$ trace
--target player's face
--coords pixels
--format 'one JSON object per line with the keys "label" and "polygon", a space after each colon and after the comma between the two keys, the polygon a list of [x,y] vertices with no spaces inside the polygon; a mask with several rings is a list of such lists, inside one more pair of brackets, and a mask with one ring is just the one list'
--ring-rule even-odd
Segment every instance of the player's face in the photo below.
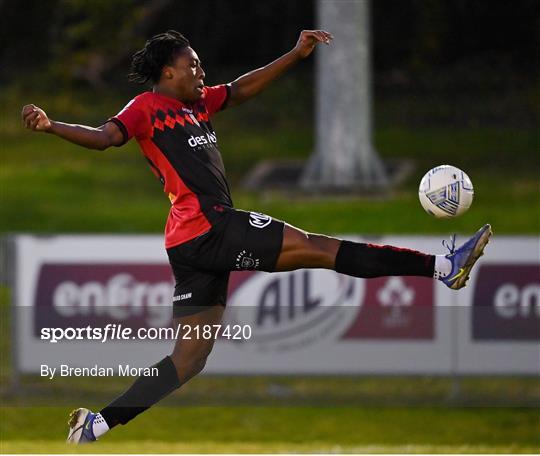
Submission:
{"label": "player's face", "polygon": [[172,77],[170,80],[179,99],[183,101],[194,102],[201,98],[203,91],[205,73],[202,68],[200,60],[195,52],[192,48],[188,47],[173,60],[172,64],[166,70],[171,72]]}

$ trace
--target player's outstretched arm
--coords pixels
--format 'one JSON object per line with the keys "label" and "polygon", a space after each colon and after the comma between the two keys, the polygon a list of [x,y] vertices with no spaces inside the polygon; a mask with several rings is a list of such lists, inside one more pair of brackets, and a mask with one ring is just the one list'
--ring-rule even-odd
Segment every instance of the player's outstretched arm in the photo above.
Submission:
{"label": "player's outstretched arm", "polygon": [[112,122],[108,122],[101,126],[96,128],[82,125],[69,124],[51,120],[42,109],[32,104],[24,106],[22,110],[22,119],[25,127],[33,131],[52,133],[66,140],[81,146],[92,149],[103,150],[109,147],[122,144],[124,139],[122,133],[117,125]]}
{"label": "player's outstretched arm", "polygon": [[270,83],[299,60],[305,58],[310,55],[317,44],[322,43],[329,44],[333,37],[330,33],[322,30],[305,30],[301,32],[298,42],[293,49],[276,60],[265,66],[250,72],[238,78],[231,83],[231,94],[228,102],[228,106],[236,105],[244,102],[258,94]]}

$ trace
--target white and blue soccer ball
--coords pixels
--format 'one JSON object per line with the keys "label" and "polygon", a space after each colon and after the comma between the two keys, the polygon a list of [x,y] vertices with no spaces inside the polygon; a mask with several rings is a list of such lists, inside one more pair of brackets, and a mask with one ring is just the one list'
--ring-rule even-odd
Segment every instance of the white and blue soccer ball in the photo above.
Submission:
{"label": "white and blue soccer ball", "polygon": [[459,216],[468,210],[473,201],[474,191],[472,183],[468,175],[463,171],[456,167],[449,165],[441,165],[432,169],[425,174],[420,183],[419,192],[419,197],[422,207],[430,214],[438,218],[449,218]]}

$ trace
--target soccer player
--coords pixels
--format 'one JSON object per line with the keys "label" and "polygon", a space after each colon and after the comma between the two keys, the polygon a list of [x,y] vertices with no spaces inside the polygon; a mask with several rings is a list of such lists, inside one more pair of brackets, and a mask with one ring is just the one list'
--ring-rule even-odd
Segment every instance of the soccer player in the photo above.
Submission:
{"label": "soccer player", "polygon": [[[135,97],[119,113],[97,128],[53,121],[36,105],[25,105],[22,111],[23,124],[30,130],[53,134],[86,148],[104,150],[111,146],[120,146],[134,137],[171,202],[171,206],[165,229],[165,245],[176,283],[172,300],[174,323],[189,326],[220,324],[226,303],[229,271],[252,269],[270,272],[294,270],[300,268],[324,268],[361,278],[408,275],[432,277],[457,290],[465,286],[473,265],[482,254],[491,234],[491,227],[487,224],[458,249],[452,244],[447,255],[431,255],[407,249],[346,241],[307,232],[262,214],[234,209],[211,117],[218,112],[238,105],[252,98],[298,61],[309,56],[319,43],[330,44],[333,35],[323,30],[303,30],[293,49],[268,65],[250,72],[229,83],[209,87],[204,84],[205,74],[198,56],[185,37],[174,30],[154,36],[132,58],[130,80],[142,83],[151,83],[153,89]],[[214,341],[202,339],[177,340],[171,354],[156,364],[159,376],[138,378],[130,388],[97,414],[82,407],[70,415],[68,442],[81,443],[93,441],[118,424],[125,424],[202,371]]]}

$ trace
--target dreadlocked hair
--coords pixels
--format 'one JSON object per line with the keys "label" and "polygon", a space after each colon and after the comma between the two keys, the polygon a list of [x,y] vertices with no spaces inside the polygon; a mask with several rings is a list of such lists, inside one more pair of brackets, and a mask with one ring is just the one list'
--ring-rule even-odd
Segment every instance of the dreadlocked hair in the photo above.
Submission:
{"label": "dreadlocked hair", "polygon": [[157,83],[160,79],[163,66],[172,63],[173,59],[178,52],[190,46],[189,41],[180,33],[173,30],[168,31],[154,36],[146,41],[144,48],[136,52],[132,58],[130,72],[128,75],[128,79],[133,82],[144,84],[148,82]]}

